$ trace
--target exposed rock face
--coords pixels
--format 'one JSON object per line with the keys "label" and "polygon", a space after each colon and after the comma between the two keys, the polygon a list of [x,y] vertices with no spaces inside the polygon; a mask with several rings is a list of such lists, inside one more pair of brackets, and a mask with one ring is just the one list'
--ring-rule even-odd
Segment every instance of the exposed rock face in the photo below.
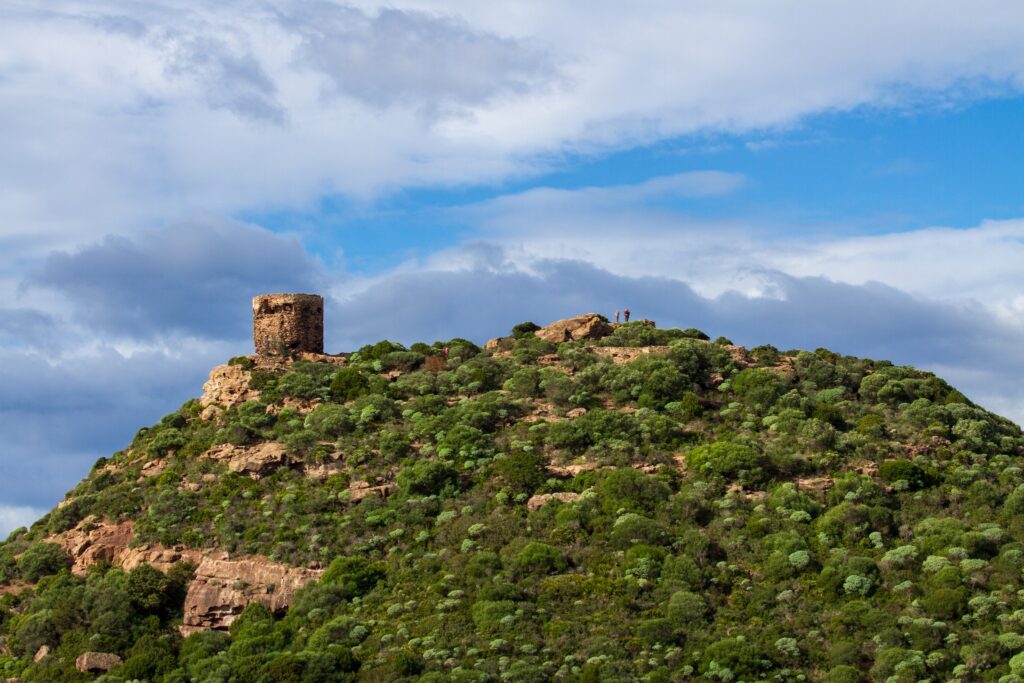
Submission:
{"label": "exposed rock face", "polygon": [[215,446],[205,453],[203,457],[226,461],[228,468],[233,472],[246,475],[257,480],[283,466],[292,464],[284,446],[277,442],[270,441],[251,446],[238,446],[227,444]]}
{"label": "exposed rock face", "polygon": [[591,462],[583,462],[585,463],[562,465],[557,465],[551,464],[546,467],[547,471],[554,476],[565,477],[573,477],[582,472],[596,469],[596,464]]}
{"label": "exposed rock face", "polygon": [[595,346],[592,350],[597,356],[610,361],[615,364],[624,364],[644,355],[666,353],[670,350],[668,346],[625,347],[599,347]]}
{"label": "exposed rock face", "polygon": [[85,673],[105,673],[118,666],[122,663],[122,659],[113,653],[87,652],[78,657],[75,662],[75,666],[78,671]]}
{"label": "exposed rock face", "polygon": [[89,517],[82,521],[75,528],[47,538],[46,541],[58,543],[73,559],[72,572],[77,575],[84,575],[89,566],[102,562],[117,564],[121,554],[126,550],[133,537],[133,522],[126,521],[115,524],[102,522],[95,517]]}
{"label": "exposed rock face", "polygon": [[613,325],[601,319],[597,314],[591,313],[556,321],[534,333],[537,337],[553,343],[559,343],[565,341],[587,339],[600,339],[610,334],[614,329]]}
{"label": "exposed rock face", "polygon": [[[179,547],[169,548],[156,544],[128,547],[133,539],[132,522],[111,523],[89,517],[73,529],[45,539],[61,545],[73,558],[72,572],[83,575],[89,566],[101,562],[108,562],[127,571],[146,563],[166,573],[177,562],[188,561],[196,565],[195,577],[189,586],[185,600],[185,617],[182,631],[185,635],[205,628],[226,629],[251,601],[257,600],[276,613],[285,609],[292,603],[296,590],[323,574],[321,570],[298,568],[274,562],[259,556],[231,559],[225,551],[192,549]],[[393,485],[366,488],[366,495],[392,490]]]}
{"label": "exposed rock face", "polygon": [[39,662],[50,654],[50,650],[49,646],[44,644],[38,649],[33,658],[33,661],[37,663]]}
{"label": "exposed rock face", "polygon": [[256,353],[262,356],[278,355],[283,351],[323,354],[323,299],[320,295],[302,294],[268,294],[253,297],[253,334]]}
{"label": "exposed rock face", "polygon": [[247,558],[235,560],[204,558],[197,567],[195,579],[191,583],[185,599],[183,624],[180,630],[184,636],[203,629],[227,629],[248,604],[254,601],[260,602],[273,612],[281,612],[290,606],[298,589],[321,576],[323,571],[291,567],[260,558]]}
{"label": "exposed rock face", "polygon": [[211,372],[209,379],[204,385],[200,403],[204,410],[201,415],[203,419],[209,419],[221,409],[235,406],[250,400],[255,400],[259,398],[259,392],[250,388],[250,372],[239,365],[225,365],[216,366]]}
{"label": "exposed rock face", "polygon": [[204,555],[203,551],[179,547],[167,548],[157,544],[130,547],[133,538],[133,522],[127,521],[116,523],[107,522],[89,516],[75,528],[47,538],[48,542],[58,543],[74,559],[70,570],[77,575],[84,575],[90,565],[105,562],[129,571],[143,564],[149,564],[165,572],[178,562],[184,561],[199,562]]}
{"label": "exposed rock face", "polygon": [[555,493],[533,495],[527,502],[527,509],[531,511],[539,509],[548,503],[556,500],[565,503],[571,503],[580,498],[580,493],[570,492],[557,492]]}
{"label": "exposed rock face", "polygon": [[361,481],[357,480],[350,483],[349,490],[349,501],[356,502],[372,495],[376,495],[382,497],[386,497],[395,491],[397,487],[393,484],[381,484],[375,486],[366,481]]}

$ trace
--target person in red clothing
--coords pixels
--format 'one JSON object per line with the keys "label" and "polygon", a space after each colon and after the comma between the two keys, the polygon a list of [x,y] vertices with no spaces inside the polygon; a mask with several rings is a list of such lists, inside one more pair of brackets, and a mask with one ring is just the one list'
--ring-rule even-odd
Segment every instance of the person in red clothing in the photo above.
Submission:
{"label": "person in red clothing", "polygon": [[623,309],[624,322],[628,323],[629,322],[631,311],[627,308]]}

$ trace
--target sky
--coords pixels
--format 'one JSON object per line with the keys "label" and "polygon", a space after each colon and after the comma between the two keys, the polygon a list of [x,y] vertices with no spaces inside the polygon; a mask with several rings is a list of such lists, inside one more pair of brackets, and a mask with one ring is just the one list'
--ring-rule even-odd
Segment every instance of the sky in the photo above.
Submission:
{"label": "sky", "polygon": [[629,4],[595,1],[489,3],[422,0],[400,2],[6,1],[0,4],[0,536],[42,515],[102,457],[128,445],[134,433],[199,394],[210,367],[251,350],[250,297],[269,291],[320,292],[327,298],[326,350],[339,353],[385,338],[404,343],[463,337],[483,342],[528,319],[541,324],[576,313],[623,308],[667,326],[696,327],[742,344],[829,350],[909,364],[938,373],[979,404],[1021,423],[1024,414],[1024,4],[1010,0],[874,2],[650,1]]}

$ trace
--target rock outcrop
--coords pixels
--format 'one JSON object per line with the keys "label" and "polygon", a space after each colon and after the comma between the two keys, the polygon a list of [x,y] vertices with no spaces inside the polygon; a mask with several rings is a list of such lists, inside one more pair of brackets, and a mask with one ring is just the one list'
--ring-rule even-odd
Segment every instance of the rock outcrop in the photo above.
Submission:
{"label": "rock outcrop", "polygon": [[257,480],[283,466],[292,464],[286,449],[282,444],[272,441],[266,441],[253,446],[237,446],[229,444],[224,444],[216,446],[207,451],[203,457],[225,461],[229,469],[233,472],[245,475]]}
{"label": "rock outcrop", "polygon": [[256,400],[260,396],[259,392],[250,388],[251,373],[242,366],[225,364],[217,366],[210,372],[209,380],[203,385],[203,393],[200,398],[200,405],[204,408],[200,416],[204,419],[209,419],[217,414],[220,410],[238,405],[250,400]]}
{"label": "rock outcrop", "polygon": [[298,568],[276,563],[266,559],[249,557],[235,560],[204,558],[199,564],[185,599],[184,616],[181,632],[185,636],[202,629],[226,629],[250,602],[259,602],[276,614],[291,606],[296,590],[321,577],[322,570]]}
{"label": "rock outcrop", "polygon": [[615,327],[596,314],[590,313],[556,321],[545,327],[534,332],[537,337],[553,343],[559,343],[565,341],[588,339],[600,339],[612,333]]}
{"label": "rock outcrop", "polygon": [[668,346],[621,347],[617,346],[608,346],[602,347],[596,346],[592,349],[594,354],[603,359],[608,360],[615,364],[624,364],[645,355],[666,353],[670,350]]}
{"label": "rock outcrop", "polygon": [[366,481],[357,480],[350,483],[348,490],[349,498],[350,502],[356,502],[373,495],[379,496],[385,498],[397,489],[396,485],[388,483],[373,485]]}
{"label": "rock outcrop", "polygon": [[122,659],[118,656],[111,653],[95,652],[85,652],[76,659],[75,664],[76,669],[81,672],[86,673],[98,674],[105,673],[118,666],[122,663]]}
{"label": "rock outcrop", "polygon": [[[59,543],[73,558],[72,572],[82,576],[93,563],[105,562],[129,571],[145,563],[165,572],[179,562],[187,561],[196,565],[195,576],[188,588],[185,600],[185,616],[182,631],[185,635],[205,628],[226,629],[251,601],[259,601],[273,611],[281,612],[291,604],[296,590],[319,577],[323,571],[288,566],[260,556],[249,556],[231,559],[226,551],[214,549],[169,548],[156,544],[133,545],[133,523],[128,521],[113,524],[90,516],[75,528],[47,538],[49,542]],[[369,495],[387,487],[374,487],[366,490]]]}
{"label": "rock outcrop", "polygon": [[538,494],[531,497],[527,502],[527,509],[532,511],[537,510],[552,501],[559,501],[563,503],[571,503],[580,498],[580,493],[570,492],[555,492],[557,493]]}
{"label": "rock outcrop", "polygon": [[114,564],[119,564],[120,555],[127,549],[133,537],[133,522],[127,521],[116,523],[104,522],[95,517],[88,517],[74,528],[56,535],[48,537],[47,541],[59,544],[74,560],[70,570],[77,575],[84,575],[89,566],[103,562]]}

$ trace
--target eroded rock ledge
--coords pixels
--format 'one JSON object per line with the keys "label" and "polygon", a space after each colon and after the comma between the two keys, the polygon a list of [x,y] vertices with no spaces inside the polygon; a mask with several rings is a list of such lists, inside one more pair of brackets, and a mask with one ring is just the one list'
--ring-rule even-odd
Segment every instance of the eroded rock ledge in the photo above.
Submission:
{"label": "eroded rock ledge", "polygon": [[165,573],[174,563],[186,561],[196,565],[195,576],[188,588],[184,604],[184,618],[181,630],[184,635],[205,629],[227,629],[248,604],[258,601],[273,612],[283,612],[293,603],[296,590],[321,577],[322,570],[294,567],[274,562],[263,556],[247,556],[232,558],[223,550],[211,549],[167,548],[159,544],[130,545],[134,538],[132,521],[114,523],[89,517],[72,530],[48,537],[47,541],[60,544],[73,558],[72,573],[84,575],[90,565],[105,562],[129,571],[143,564],[149,564]]}

